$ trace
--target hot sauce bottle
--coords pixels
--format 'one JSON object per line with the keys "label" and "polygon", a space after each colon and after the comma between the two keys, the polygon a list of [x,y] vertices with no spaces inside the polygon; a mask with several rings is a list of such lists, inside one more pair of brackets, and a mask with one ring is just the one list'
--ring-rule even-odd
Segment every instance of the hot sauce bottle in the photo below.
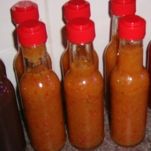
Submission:
{"label": "hot sauce bottle", "polygon": [[[119,18],[123,16],[130,15],[134,14],[136,9],[136,4],[135,0],[110,0],[109,4],[111,17],[111,36],[109,44],[106,47],[103,56],[104,69],[105,89],[105,95],[107,103],[108,103],[109,99],[109,84],[111,71],[112,71],[116,64],[117,57],[118,53],[119,40],[117,35],[118,23]],[[108,105],[110,104],[106,104]]]}
{"label": "hot sauce bottle", "polygon": [[[67,23],[71,21],[73,19],[81,17],[84,18],[89,18],[91,14],[90,13],[90,6],[89,2],[88,2],[84,0],[70,0],[64,4],[63,7],[63,16],[65,23]],[[65,75],[69,68],[69,44],[67,41],[67,47],[63,54],[62,53],[61,60],[61,68],[63,79]],[[95,50],[93,50],[94,63],[95,63],[96,68],[98,68],[98,56]]]}
{"label": "hot sauce bottle", "polygon": [[[21,24],[26,21],[31,20],[38,20],[39,18],[38,5],[35,3],[31,1],[25,0],[21,1],[20,1],[15,4],[11,7],[11,12],[12,20],[15,26],[18,27],[19,24]],[[18,52],[15,57],[14,60],[14,68],[16,76],[17,83],[19,81],[24,71],[23,60],[23,59],[19,46],[18,42],[17,41]],[[51,60],[49,56],[50,55],[48,55],[50,66],[51,64]]]}
{"label": "hot sauce bottle", "polygon": [[62,105],[60,86],[59,80],[56,74],[52,70],[48,61],[47,53],[45,44],[47,39],[46,29],[44,23],[37,21],[28,21],[19,26],[18,31],[19,42],[21,45],[21,51],[22,51],[25,64],[25,71],[21,79],[20,84],[20,89],[24,108],[24,112],[26,120],[29,133],[30,140],[33,147],[36,151],[57,151],[61,149],[64,145],[66,137],[65,136],[65,132],[63,116]]}
{"label": "hot sauce bottle", "polygon": [[131,146],[135,145],[139,143],[143,140],[145,133],[147,109],[148,94],[149,84],[149,75],[147,71],[143,66],[143,46],[142,41],[145,35],[145,20],[138,16],[133,15],[131,16],[125,16],[119,20],[119,27],[118,35],[120,39],[119,45],[119,51],[120,53],[117,59],[117,64],[113,70],[111,74],[111,79],[110,83],[111,91],[111,134],[112,138],[117,144],[125,146]]}
{"label": "hot sauce bottle", "polygon": [[[21,24],[26,21],[29,20],[37,20],[39,19],[39,15],[38,8],[37,4],[31,1],[20,1],[18,2],[11,7],[11,14],[12,20],[14,24],[16,27],[17,28],[19,24]],[[19,46],[17,38],[16,30],[15,32],[16,37],[17,42],[15,42],[17,46],[18,50],[18,51],[14,59],[14,68],[16,76],[17,83],[19,81],[24,71],[23,64],[23,59]]]}
{"label": "hot sauce bottle", "polygon": [[69,137],[71,144],[78,148],[83,149],[88,149],[93,148],[99,145],[103,141],[104,135],[104,127],[103,112],[104,108],[103,101],[103,80],[102,76],[96,67],[95,67],[93,55],[93,45],[92,43],[95,37],[95,33],[94,24],[91,20],[83,18],[77,18],[68,23],[66,27],[66,35],[69,42],[69,52],[70,68],[66,75],[65,74],[64,85],[65,97],[67,112],[67,121]]}
{"label": "hot sauce bottle", "polygon": [[[13,86],[7,77],[6,78],[5,66],[0,63],[0,150],[3,151],[25,151],[26,144],[25,141],[24,137],[23,130],[19,116],[16,100],[15,93]],[[1,70],[1,65],[3,66],[3,70]]]}
{"label": "hot sauce bottle", "polygon": [[23,109],[24,109],[20,95],[19,84],[19,82],[24,71],[24,65],[22,53],[20,49],[20,45],[18,41],[17,34],[17,27],[24,22],[30,20],[38,20],[39,18],[38,5],[35,3],[31,1],[27,0],[23,0],[16,3],[12,6],[10,10],[11,12],[12,21],[16,28],[14,32],[14,42],[17,49],[17,53],[14,58],[13,65],[16,79],[17,85],[17,97],[18,105],[21,117],[23,120],[25,125],[24,125],[26,128],[26,123],[24,118]]}
{"label": "hot sauce bottle", "polygon": [[5,66],[2,60],[0,58],[0,74],[2,74],[6,76],[6,71]]}
{"label": "hot sauce bottle", "polygon": [[[149,73],[149,74],[151,78],[151,41],[150,41],[147,47],[147,60],[146,58],[147,65],[147,69]],[[149,108],[151,108],[151,86],[150,84],[149,93],[149,98],[148,102],[149,104]]]}

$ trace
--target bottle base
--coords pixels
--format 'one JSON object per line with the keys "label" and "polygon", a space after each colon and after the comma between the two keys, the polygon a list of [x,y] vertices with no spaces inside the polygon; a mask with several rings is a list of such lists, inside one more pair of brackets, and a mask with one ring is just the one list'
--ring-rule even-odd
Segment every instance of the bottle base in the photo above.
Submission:
{"label": "bottle base", "polygon": [[124,147],[129,148],[134,147],[141,143],[143,141],[144,137],[133,143],[132,142],[128,143],[125,143],[125,141],[121,142],[117,140],[112,137],[112,140],[118,145],[122,147]]}
{"label": "bottle base", "polygon": [[92,151],[98,147],[102,144],[104,139],[103,138],[100,142],[90,146],[86,145],[88,146],[83,146],[70,142],[72,146],[73,146],[80,151]]}

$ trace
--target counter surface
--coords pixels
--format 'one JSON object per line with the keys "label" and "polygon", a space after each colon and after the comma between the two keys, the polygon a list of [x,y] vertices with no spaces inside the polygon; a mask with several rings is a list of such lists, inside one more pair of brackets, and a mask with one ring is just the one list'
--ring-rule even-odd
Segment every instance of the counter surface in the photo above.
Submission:
{"label": "counter surface", "polygon": [[[107,116],[105,116],[105,135],[104,142],[97,148],[92,151],[151,151],[151,110],[148,110],[147,123],[146,134],[144,139],[143,142],[134,147],[128,148],[126,148],[119,146],[112,141],[110,136],[108,123]],[[61,150],[64,151],[78,151],[78,149],[77,149],[72,146],[71,145],[68,140],[68,138],[66,142],[66,143],[63,149]],[[35,151],[30,147],[32,146],[28,145],[26,151]]]}

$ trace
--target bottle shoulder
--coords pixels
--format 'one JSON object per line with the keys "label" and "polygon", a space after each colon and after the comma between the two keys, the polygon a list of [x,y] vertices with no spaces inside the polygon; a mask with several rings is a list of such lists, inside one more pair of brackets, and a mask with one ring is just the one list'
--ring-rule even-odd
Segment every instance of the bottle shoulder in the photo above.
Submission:
{"label": "bottle shoulder", "polygon": [[20,82],[22,87],[34,87],[34,86],[38,88],[39,86],[39,88],[42,87],[40,88],[45,87],[56,87],[60,86],[60,82],[58,77],[57,77],[56,73],[52,71],[52,70],[45,67],[44,68],[37,70],[39,69],[29,71],[30,72],[25,72],[22,77]]}
{"label": "bottle shoulder", "polygon": [[93,55],[93,59],[97,61],[97,64],[99,62],[99,58],[96,50],[91,51],[93,52],[92,55]]}
{"label": "bottle shoulder", "polygon": [[82,74],[74,72],[73,73],[70,69],[65,76],[65,83],[73,85],[71,84],[84,85],[90,84],[95,85],[97,84],[98,85],[100,84],[101,86],[103,82],[103,78],[101,74],[98,70],[95,70],[95,71],[88,74],[89,73],[80,73]]}
{"label": "bottle shoulder", "polygon": [[74,95],[78,96],[79,95],[83,96],[84,95],[88,96],[89,95],[94,95],[99,94],[100,96],[103,92],[103,80],[102,76],[99,72],[95,72],[88,75],[82,75],[82,76],[70,73],[70,70],[66,75],[64,79],[64,86],[65,92],[69,94],[70,95],[74,94]]}
{"label": "bottle shoulder", "polygon": [[112,37],[112,38],[106,46],[104,51],[104,55],[107,55],[111,53],[112,54],[113,53],[117,53],[119,44],[119,39],[116,37]]}
{"label": "bottle shoulder", "polygon": [[22,51],[18,51],[15,56],[13,60],[13,66],[15,67],[22,63],[23,62],[23,58],[21,52]]}
{"label": "bottle shoulder", "polygon": [[6,94],[13,93],[14,93],[15,96],[15,91],[13,86],[10,80],[5,76],[1,77],[0,78],[0,93],[3,94],[8,93]]}
{"label": "bottle shoulder", "polygon": [[150,40],[147,46],[147,51],[151,53],[151,42]]}
{"label": "bottle shoulder", "polygon": [[18,50],[14,57],[14,62],[20,58],[21,56],[21,50]]}
{"label": "bottle shoulder", "polygon": [[4,64],[2,60],[0,58],[0,74],[4,74],[6,77],[6,69]]}
{"label": "bottle shoulder", "polygon": [[136,72],[127,72],[119,70],[117,69],[119,68],[115,67],[111,74],[111,84],[123,85],[124,86],[129,85],[127,86],[134,85],[149,85],[149,74],[147,70],[144,67],[140,68],[142,69]]}
{"label": "bottle shoulder", "polygon": [[60,63],[63,64],[67,62],[68,60],[69,62],[69,50],[67,49],[65,49],[62,54],[61,56]]}

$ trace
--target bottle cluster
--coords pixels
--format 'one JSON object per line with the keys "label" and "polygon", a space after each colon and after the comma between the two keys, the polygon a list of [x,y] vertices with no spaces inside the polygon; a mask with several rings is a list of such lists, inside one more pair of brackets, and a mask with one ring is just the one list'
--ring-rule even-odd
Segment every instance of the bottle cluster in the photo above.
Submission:
{"label": "bottle cluster", "polygon": [[63,10],[63,18],[65,23],[63,39],[66,41],[66,48],[60,59],[60,64],[62,76],[61,82],[52,68],[53,63],[46,47],[47,38],[47,30],[44,22],[39,19],[38,5],[34,2],[30,1],[20,1],[11,7],[11,13],[12,21],[15,26],[16,39],[16,47],[18,51],[15,57],[13,66],[16,77],[18,97],[16,101],[14,88],[8,79],[6,73],[5,66],[0,59],[0,110],[3,116],[0,119],[0,133],[4,134],[1,139],[4,145],[0,145],[0,150],[9,151],[24,151],[26,146],[23,130],[23,126],[29,137],[30,142],[33,148],[37,151],[57,151],[62,149],[66,141],[66,137],[68,136],[70,143],[78,149],[92,149],[97,147],[103,142],[105,134],[104,129],[104,113],[107,113],[110,127],[110,132],[112,140],[119,145],[127,147],[139,144],[143,139],[145,135],[150,79],[149,75],[150,69],[150,45],[148,48],[148,71],[143,65],[143,41],[146,31],[146,24],[145,19],[135,14],[136,8],[136,0],[109,0],[109,10],[111,18],[111,27],[110,40],[104,51],[103,58],[103,75],[99,70],[99,61],[102,56],[98,56],[93,45],[95,37],[95,24],[91,18],[90,3],[84,0],[70,0],[62,6]]}

